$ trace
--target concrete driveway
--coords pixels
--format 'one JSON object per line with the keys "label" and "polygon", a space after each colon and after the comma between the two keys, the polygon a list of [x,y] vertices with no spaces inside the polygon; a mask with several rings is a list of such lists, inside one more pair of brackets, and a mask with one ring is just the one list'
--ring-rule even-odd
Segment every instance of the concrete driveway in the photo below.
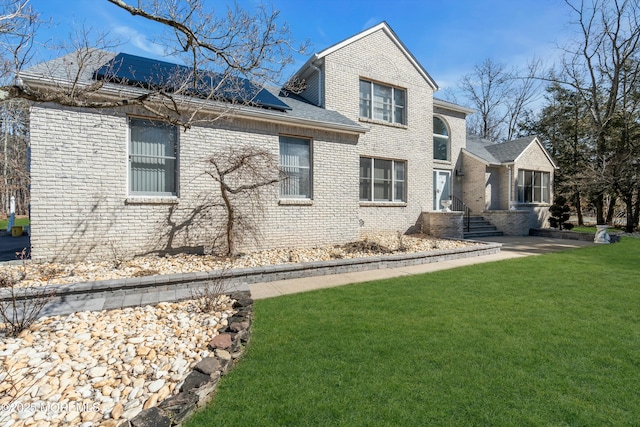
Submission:
{"label": "concrete driveway", "polygon": [[251,292],[254,299],[270,298],[288,294],[355,283],[430,272],[483,263],[572,249],[596,245],[592,242],[545,238],[533,236],[501,236],[497,237],[489,237],[479,241],[503,244],[499,253],[489,255],[455,259],[445,261],[395,268],[388,268],[322,276],[275,281],[266,283],[249,284]]}
{"label": "concrete driveway", "polygon": [[560,239],[532,236],[493,236],[482,239],[478,239],[479,241],[499,243],[503,245],[501,251],[509,253],[514,256],[527,256],[578,248],[597,245],[591,241],[585,241],[564,239]]}
{"label": "concrete driveway", "polygon": [[30,249],[30,237],[26,235],[15,237],[11,236],[11,234],[2,234],[0,237],[0,262],[11,261],[15,261],[20,259],[16,254],[21,252],[21,251],[26,248],[28,252]]}

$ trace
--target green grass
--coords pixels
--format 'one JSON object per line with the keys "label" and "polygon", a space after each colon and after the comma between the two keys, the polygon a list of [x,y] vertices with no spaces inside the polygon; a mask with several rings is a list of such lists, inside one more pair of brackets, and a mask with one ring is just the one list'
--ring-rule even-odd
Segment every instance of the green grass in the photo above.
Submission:
{"label": "green grass", "polygon": [[[29,218],[16,218],[15,221],[14,225],[19,226],[27,226],[31,223],[30,222]],[[0,219],[0,230],[6,230],[8,222],[8,220],[6,219]]]}
{"label": "green grass", "polygon": [[222,381],[213,402],[189,420],[188,426],[462,426],[478,425],[521,426],[574,426],[639,425],[640,408],[640,239],[623,238],[620,243],[467,267],[421,275],[354,285],[256,301],[252,340],[238,366]]}
{"label": "green grass", "polygon": [[[594,233],[597,231],[595,226],[574,226],[571,231],[581,232],[586,233]],[[614,227],[610,227],[606,230],[609,232],[624,232],[624,230],[619,228]]]}

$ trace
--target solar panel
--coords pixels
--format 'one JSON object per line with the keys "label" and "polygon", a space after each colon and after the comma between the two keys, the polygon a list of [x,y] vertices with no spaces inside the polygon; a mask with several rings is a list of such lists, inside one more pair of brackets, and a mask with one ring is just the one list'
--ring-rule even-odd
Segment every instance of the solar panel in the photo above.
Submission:
{"label": "solar panel", "polygon": [[194,76],[193,69],[182,65],[142,57],[123,53],[119,53],[110,61],[95,71],[94,76],[96,80],[106,79],[124,84],[152,89],[164,88],[164,90],[175,91],[183,87],[182,92],[194,97],[207,98],[215,87],[216,96],[227,101],[247,103],[260,107],[276,109],[282,111],[290,110],[291,108],[270,92],[253,84],[247,79],[243,78],[223,79],[220,74],[205,71],[197,73],[198,79],[194,85]]}

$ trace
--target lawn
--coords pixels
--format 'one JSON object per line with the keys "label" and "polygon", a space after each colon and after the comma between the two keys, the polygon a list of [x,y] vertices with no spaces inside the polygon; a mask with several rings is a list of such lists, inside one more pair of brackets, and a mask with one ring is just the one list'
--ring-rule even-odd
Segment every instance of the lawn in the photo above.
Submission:
{"label": "lawn", "polygon": [[353,285],[257,301],[252,339],[240,364],[222,382],[212,403],[192,418],[187,426],[467,426],[472,425],[531,426],[550,425],[567,426],[638,425],[640,412],[640,239],[624,238],[620,243],[472,266],[428,274]]}
{"label": "lawn", "polygon": [[[581,232],[586,233],[595,233],[597,230],[595,226],[574,226],[571,231]],[[612,227],[610,227],[606,230],[609,232],[624,232],[624,230],[620,228]]]}
{"label": "lawn", "polygon": [[[15,221],[14,225],[19,226],[27,226],[31,223],[28,217],[19,217],[21,218],[16,218]],[[8,219],[0,219],[0,230],[6,230],[8,222]]]}

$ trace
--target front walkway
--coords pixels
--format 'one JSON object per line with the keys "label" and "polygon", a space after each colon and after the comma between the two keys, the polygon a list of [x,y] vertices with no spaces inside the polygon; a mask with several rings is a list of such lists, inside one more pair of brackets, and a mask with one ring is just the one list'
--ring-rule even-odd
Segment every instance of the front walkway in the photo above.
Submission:
{"label": "front walkway", "polygon": [[488,262],[498,261],[506,259],[535,255],[595,245],[591,242],[545,238],[528,236],[497,236],[483,239],[482,241],[502,244],[501,251],[495,254],[450,260],[420,265],[330,275],[326,276],[284,280],[249,285],[253,299],[267,298],[324,288],[334,287],[349,284],[409,275],[419,274]]}
{"label": "front walkway", "polygon": [[[268,266],[237,270],[225,286],[230,291],[250,290],[252,297],[258,299],[274,297],[317,289],[402,276],[418,274],[476,264],[594,245],[590,242],[534,237],[502,237],[488,238],[484,240],[490,244],[474,248],[463,248],[429,254],[430,260],[417,260],[419,254],[398,255],[350,260],[335,260],[324,262]],[[43,309],[41,316],[61,315],[82,311],[95,311],[176,301],[191,298],[194,294],[193,290],[217,278],[221,272],[208,272],[153,276],[62,285],[56,285],[56,295]]]}

